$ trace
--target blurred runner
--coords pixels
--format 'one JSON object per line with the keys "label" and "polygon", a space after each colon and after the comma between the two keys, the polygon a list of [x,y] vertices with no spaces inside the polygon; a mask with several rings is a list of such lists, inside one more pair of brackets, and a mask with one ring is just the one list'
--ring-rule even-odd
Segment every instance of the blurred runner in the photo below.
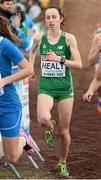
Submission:
{"label": "blurred runner", "polygon": [[[97,107],[96,107],[98,112],[100,112],[101,114],[101,87],[96,91],[98,92],[97,103]],[[98,67],[101,62],[100,55],[99,57],[96,61],[95,70],[96,73]],[[101,33],[101,23],[97,23],[96,28],[96,33]]]}
{"label": "blurred runner", "polygon": [[99,89],[101,85],[101,62],[100,64],[101,60],[101,32],[97,33],[94,37],[92,41],[92,43],[90,51],[88,58],[88,62],[89,66],[93,66],[96,62],[97,59],[99,62],[97,66],[97,67],[94,78],[90,84],[90,85],[87,91],[84,95],[83,97],[85,101],[86,101],[90,102],[92,97],[93,96],[95,91]]}
{"label": "blurred runner", "polygon": [[[32,69],[31,64],[25,59],[23,55],[16,46],[11,41],[6,38],[2,36],[0,36],[0,86],[0,131],[2,138],[3,149],[4,151],[5,156],[9,162],[14,163],[18,160],[22,153],[24,148],[25,153],[29,155],[31,155],[34,149],[33,145],[30,138],[29,138],[22,129],[20,132],[20,127],[22,115],[22,106],[17,92],[15,86],[13,82],[20,80],[28,76],[32,75],[33,70]],[[17,65],[22,69],[18,72],[14,74],[12,74],[12,64]]]}

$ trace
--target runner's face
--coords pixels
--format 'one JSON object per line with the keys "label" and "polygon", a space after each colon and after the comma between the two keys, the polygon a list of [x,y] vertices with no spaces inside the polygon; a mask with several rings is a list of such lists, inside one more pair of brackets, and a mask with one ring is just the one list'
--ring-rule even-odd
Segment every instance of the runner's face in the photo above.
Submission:
{"label": "runner's face", "polygon": [[60,29],[60,25],[62,21],[62,18],[61,18],[59,13],[57,9],[53,8],[49,9],[47,9],[45,13],[45,21],[48,29],[53,30]]}
{"label": "runner's face", "polygon": [[11,12],[13,7],[13,1],[6,1],[2,4],[2,8]]}

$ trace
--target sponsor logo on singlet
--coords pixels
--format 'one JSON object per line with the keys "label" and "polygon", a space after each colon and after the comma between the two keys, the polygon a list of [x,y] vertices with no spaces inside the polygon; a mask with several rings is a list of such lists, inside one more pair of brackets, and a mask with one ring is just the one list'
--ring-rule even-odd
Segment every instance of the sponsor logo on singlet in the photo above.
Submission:
{"label": "sponsor logo on singlet", "polygon": [[59,46],[58,45],[57,49],[62,50],[63,49],[63,45]]}
{"label": "sponsor logo on singlet", "polygon": [[43,49],[47,48],[46,44],[43,44]]}

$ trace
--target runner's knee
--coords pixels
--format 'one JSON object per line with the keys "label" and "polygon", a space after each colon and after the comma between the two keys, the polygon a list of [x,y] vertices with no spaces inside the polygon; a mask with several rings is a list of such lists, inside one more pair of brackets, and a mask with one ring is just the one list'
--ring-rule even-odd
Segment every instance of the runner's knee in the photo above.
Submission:
{"label": "runner's knee", "polygon": [[18,158],[17,153],[15,153],[11,152],[13,153],[5,154],[7,160],[11,163],[15,164],[17,162]]}
{"label": "runner's knee", "polygon": [[69,138],[70,140],[70,136],[69,129],[67,128],[61,129],[60,127],[59,132],[60,139],[61,138]]}
{"label": "runner's knee", "polygon": [[40,125],[45,126],[46,126],[47,122],[51,119],[51,117],[50,113],[43,113],[39,115],[38,114],[37,119]]}

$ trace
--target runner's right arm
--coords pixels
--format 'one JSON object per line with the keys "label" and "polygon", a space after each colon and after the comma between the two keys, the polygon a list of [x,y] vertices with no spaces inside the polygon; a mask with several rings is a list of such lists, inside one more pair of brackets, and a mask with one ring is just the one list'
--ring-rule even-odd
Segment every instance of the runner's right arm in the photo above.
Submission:
{"label": "runner's right arm", "polygon": [[33,66],[34,66],[36,56],[37,52],[37,49],[42,36],[42,34],[40,33],[36,33],[33,38],[33,44],[31,50],[30,49],[29,59]]}
{"label": "runner's right arm", "polygon": [[34,76],[34,66],[37,53],[37,49],[42,36],[41,32],[40,34],[38,33],[39,34],[36,33],[33,38],[33,44],[29,54],[29,61],[31,62],[33,69],[33,74],[30,78],[33,82]]}
{"label": "runner's right arm", "polygon": [[87,91],[83,96],[84,101],[86,101],[90,102],[92,97],[93,96],[95,91],[98,90],[98,89],[101,85],[101,81],[97,80],[96,77],[91,81],[91,82],[89,87]]}

